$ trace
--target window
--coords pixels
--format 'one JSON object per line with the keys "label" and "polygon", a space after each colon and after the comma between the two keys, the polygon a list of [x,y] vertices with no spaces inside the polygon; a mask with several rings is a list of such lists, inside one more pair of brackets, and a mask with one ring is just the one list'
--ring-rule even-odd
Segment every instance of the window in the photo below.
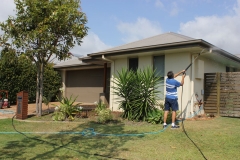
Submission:
{"label": "window", "polygon": [[129,70],[137,71],[138,67],[138,58],[130,58],[129,61]]}
{"label": "window", "polygon": [[226,67],[226,72],[237,72],[237,69],[232,67]]}
{"label": "window", "polygon": [[161,77],[160,78],[160,82],[158,86],[160,86],[156,89],[161,92],[160,93],[158,96],[161,98],[159,99],[164,99],[164,84],[165,68],[165,57],[164,55],[162,56],[154,56],[153,59],[153,65],[155,72],[155,76]]}

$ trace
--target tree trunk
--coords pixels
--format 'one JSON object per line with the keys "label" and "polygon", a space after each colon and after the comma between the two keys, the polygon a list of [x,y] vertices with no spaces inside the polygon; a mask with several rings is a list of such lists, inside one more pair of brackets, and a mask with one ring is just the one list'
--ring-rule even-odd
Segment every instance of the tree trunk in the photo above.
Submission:
{"label": "tree trunk", "polygon": [[39,66],[40,65],[36,64],[37,65],[36,69],[37,67],[37,80],[36,93],[36,114],[38,117],[39,113],[39,87],[40,89],[39,84],[39,77],[40,73]]}
{"label": "tree trunk", "polygon": [[39,92],[39,116],[42,116],[42,107],[43,93],[43,79],[44,65],[43,63],[40,64],[40,68],[39,83],[39,87],[40,85]]}

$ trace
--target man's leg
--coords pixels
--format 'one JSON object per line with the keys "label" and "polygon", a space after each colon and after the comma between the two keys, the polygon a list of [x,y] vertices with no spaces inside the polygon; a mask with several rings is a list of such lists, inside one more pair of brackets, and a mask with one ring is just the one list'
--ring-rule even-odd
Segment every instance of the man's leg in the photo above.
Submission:
{"label": "man's leg", "polygon": [[175,126],[176,113],[176,111],[172,111],[172,124],[171,129],[175,129],[180,127],[176,125]]}
{"label": "man's leg", "polygon": [[172,127],[170,128],[175,129],[180,127],[175,125],[176,116],[176,112],[178,109],[178,103],[177,99],[176,99],[172,101]]}
{"label": "man's leg", "polygon": [[166,128],[167,126],[167,122],[166,124],[168,113],[170,108],[169,104],[170,105],[168,102],[168,100],[166,97],[165,102],[164,107],[165,105],[164,110],[164,121],[163,128]]}
{"label": "man's leg", "polygon": [[172,111],[172,124],[175,124],[176,115],[176,111]]}
{"label": "man's leg", "polygon": [[169,111],[164,111],[164,124],[166,124],[166,122],[168,114]]}

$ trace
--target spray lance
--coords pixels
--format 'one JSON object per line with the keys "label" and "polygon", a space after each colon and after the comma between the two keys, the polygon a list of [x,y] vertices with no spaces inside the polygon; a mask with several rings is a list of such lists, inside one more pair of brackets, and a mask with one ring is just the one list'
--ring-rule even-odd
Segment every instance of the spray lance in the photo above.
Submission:
{"label": "spray lance", "polygon": [[[191,66],[195,61],[205,50],[206,49],[202,49],[201,53],[200,51],[199,53],[195,58],[186,68],[184,73],[182,74],[187,74],[185,72],[190,68],[188,67],[192,67]],[[210,51],[211,53],[211,50]]]}

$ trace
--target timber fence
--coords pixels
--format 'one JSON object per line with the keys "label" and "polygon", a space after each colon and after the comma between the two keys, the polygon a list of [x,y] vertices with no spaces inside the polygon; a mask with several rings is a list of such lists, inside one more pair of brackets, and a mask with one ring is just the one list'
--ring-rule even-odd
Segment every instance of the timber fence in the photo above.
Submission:
{"label": "timber fence", "polygon": [[212,114],[222,116],[236,117],[240,117],[240,72],[227,72],[223,73],[205,73],[204,76],[204,110],[206,114]]}

